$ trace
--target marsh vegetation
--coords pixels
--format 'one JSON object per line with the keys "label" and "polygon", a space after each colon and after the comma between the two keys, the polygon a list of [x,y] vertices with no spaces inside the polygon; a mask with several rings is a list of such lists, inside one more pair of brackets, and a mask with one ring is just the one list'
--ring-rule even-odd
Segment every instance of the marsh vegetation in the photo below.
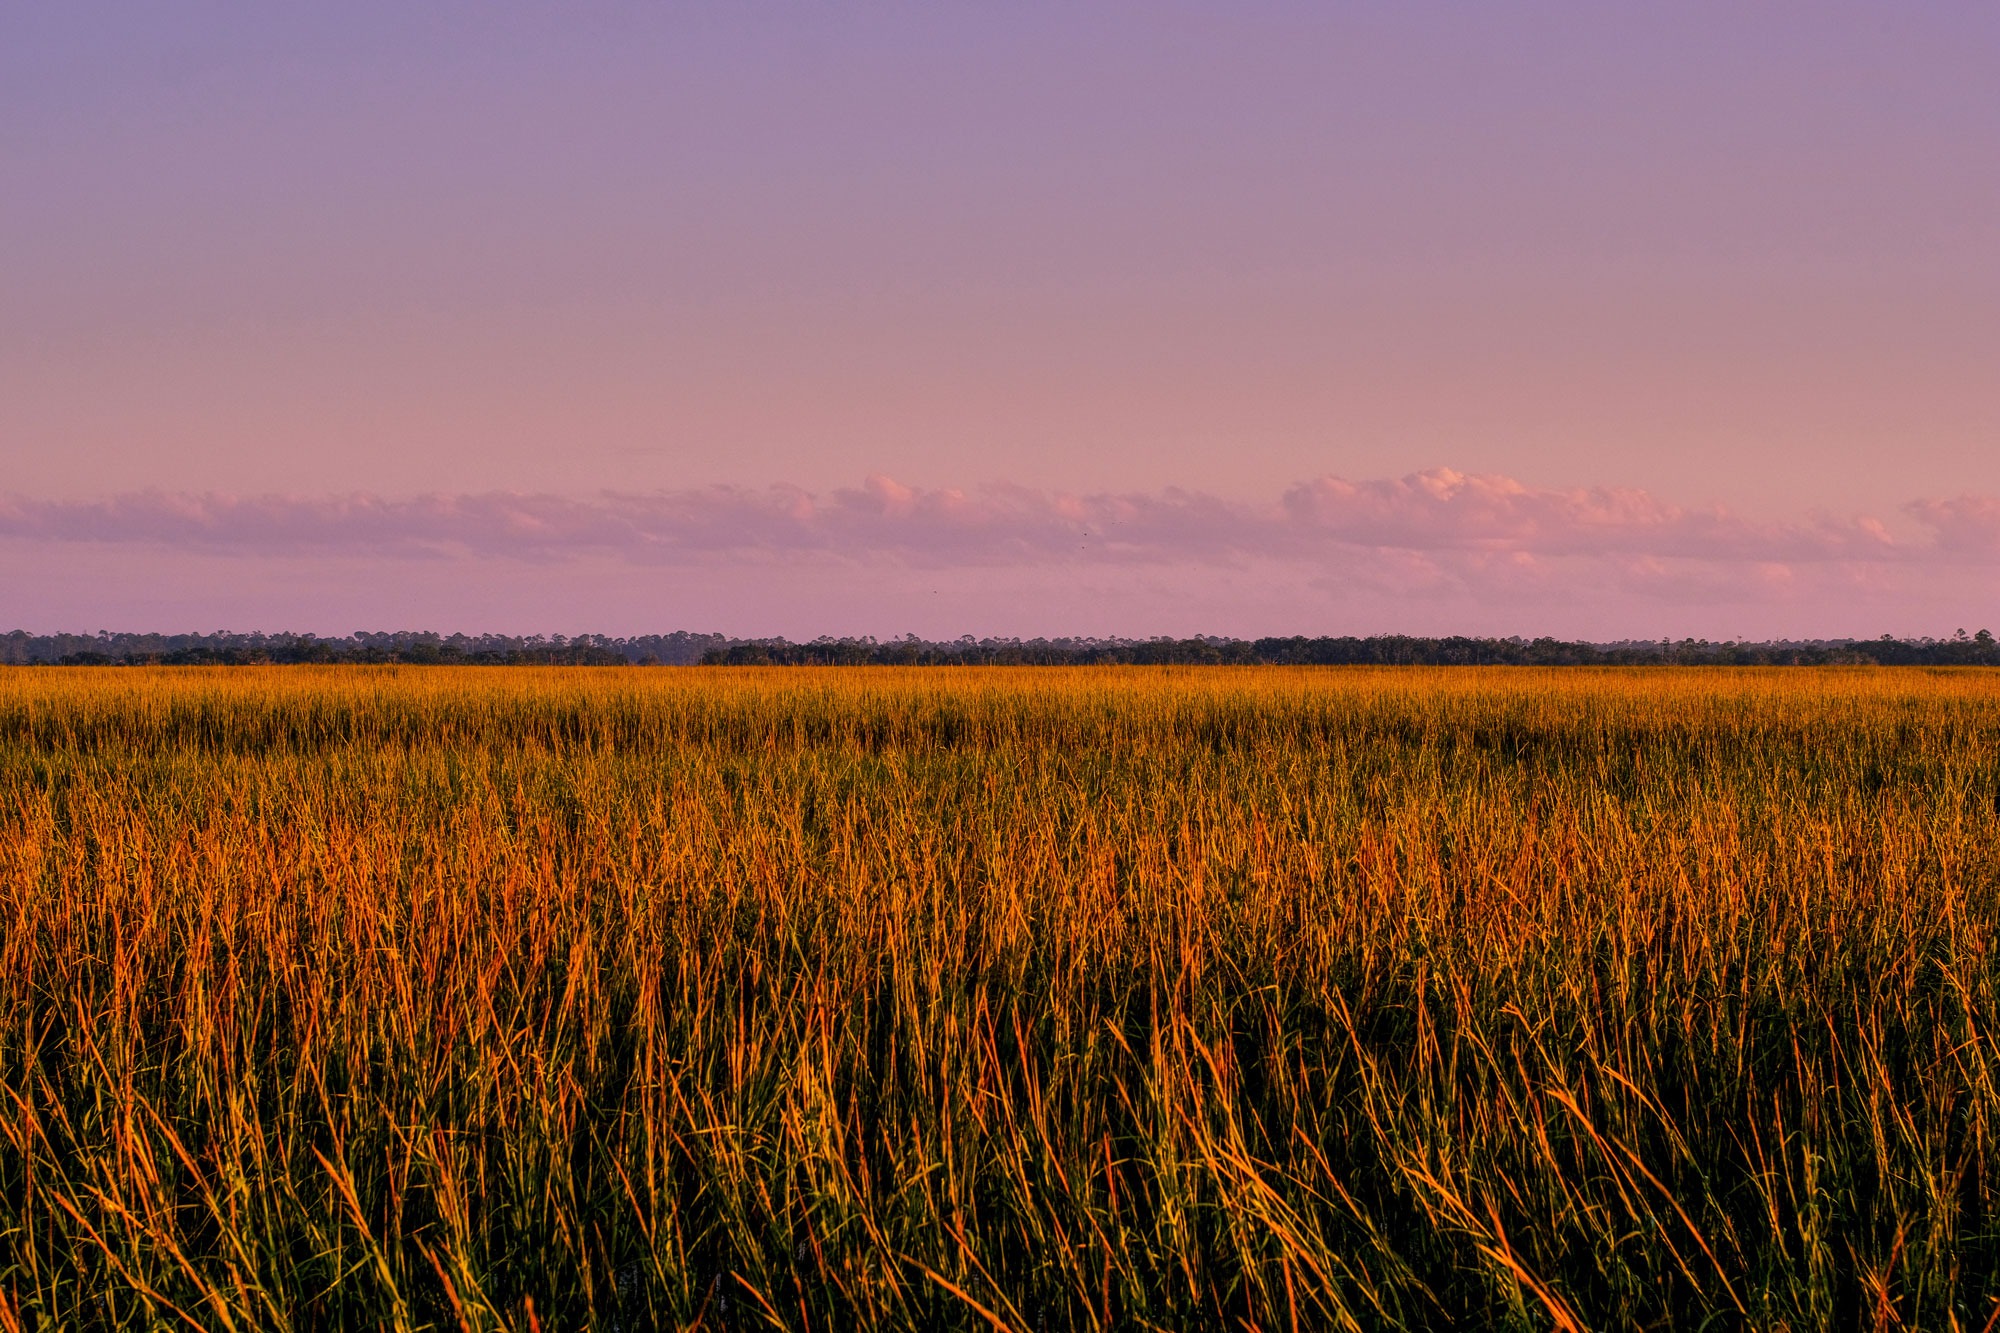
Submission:
{"label": "marsh vegetation", "polygon": [[1178,1328],[1991,1326],[1999,1279],[2000,679],[1976,670],[775,669],[297,668],[25,670],[0,675],[0,1328]]}

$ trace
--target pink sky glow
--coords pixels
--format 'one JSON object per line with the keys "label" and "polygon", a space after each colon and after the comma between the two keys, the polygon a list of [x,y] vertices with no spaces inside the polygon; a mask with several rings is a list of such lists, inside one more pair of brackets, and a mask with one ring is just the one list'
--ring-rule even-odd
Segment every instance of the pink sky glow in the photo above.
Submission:
{"label": "pink sky glow", "polygon": [[1981,0],[1735,4],[1311,4],[715,5],[354,0],[335,6],[82,1],[0,8],[0,629],[721,630],[738,634],[1555,633],[1573,637],[1943,634],[2000,620],[2000,8]]}
{"label": "pink sky glow", "polygon": [[95,501],[0,498],[0,546],[16,570],[37,569],[44,616],[57,616],[71,587],[109,575],[130,592],[133,627],[154,628],[148,605],[213,615],[245,592],[290,628],[345,632],[333,615],[301,617],[297,608],[328,604],[358,615],[369,596],[394,625],[461,622],[472,605],[514,629],[552,613],[567,629],[633,632],[667,623],[744,633],[1068,633],[1077,614],[1104,633],[1323,633],[1356,631],[1511,632],[1519,618],[1574,636],[1642,637],[1703,631],[1719,612],[1763,633],[1809,635],[1823,622],[1846,622],[1846,633],[1918,632],[1979,602],[2000,569],[2000,500],[1980,495],[1910,501],[1885,520],[1819,513],[1774,520],[1672,504],[1639,489],[1535,489],[1505,477],[1433,469],[1392,480],[1311,479],[1260,503],[1181,489],[1071,495],[1000,483],[967,490],[909,488],[882,474],[831,491],[723,486],[587,497],[501,492],[386,498],[358,493],[327,497],[139,491]]}

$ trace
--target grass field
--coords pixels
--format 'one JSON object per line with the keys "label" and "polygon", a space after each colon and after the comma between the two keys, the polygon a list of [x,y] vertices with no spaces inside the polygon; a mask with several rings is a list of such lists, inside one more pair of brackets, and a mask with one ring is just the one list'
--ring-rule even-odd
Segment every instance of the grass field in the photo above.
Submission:
{"label": "grass field", "polygon": [[251,668],[15,670],[0,674],[0,1330],[100,1327],[1310,1329],[1361,1327],[1992,1328],[2000,1289],[2000,675],[1875,669],[1646,671],[1197,669],[668,670]]}

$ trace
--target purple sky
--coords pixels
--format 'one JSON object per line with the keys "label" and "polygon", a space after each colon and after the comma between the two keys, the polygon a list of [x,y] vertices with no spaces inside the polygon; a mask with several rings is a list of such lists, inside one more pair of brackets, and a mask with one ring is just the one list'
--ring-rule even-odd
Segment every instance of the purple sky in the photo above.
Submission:
{"label": "purple sky", "polygon": [[1737,5],[387,5],[67,4],[0,8],[0,629],[720,630],[744,634],[1547,632],[1581,637],[1944,633],[2000,620],[2000,8],[1989,3]]}

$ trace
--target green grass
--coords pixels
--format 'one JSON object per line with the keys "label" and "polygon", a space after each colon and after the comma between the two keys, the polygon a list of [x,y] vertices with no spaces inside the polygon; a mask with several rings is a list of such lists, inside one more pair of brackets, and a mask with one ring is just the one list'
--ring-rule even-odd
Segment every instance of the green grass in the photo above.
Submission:
{"label": "green grass", "polygon": [[770,1328],[1991,1327],[2000,1285],[1996,927],[2000,922],[2000,678],[1970,670],[1639,671],[1198,669],[629,671],[254,668],[13,671],[0,676],[0,1328]]}

